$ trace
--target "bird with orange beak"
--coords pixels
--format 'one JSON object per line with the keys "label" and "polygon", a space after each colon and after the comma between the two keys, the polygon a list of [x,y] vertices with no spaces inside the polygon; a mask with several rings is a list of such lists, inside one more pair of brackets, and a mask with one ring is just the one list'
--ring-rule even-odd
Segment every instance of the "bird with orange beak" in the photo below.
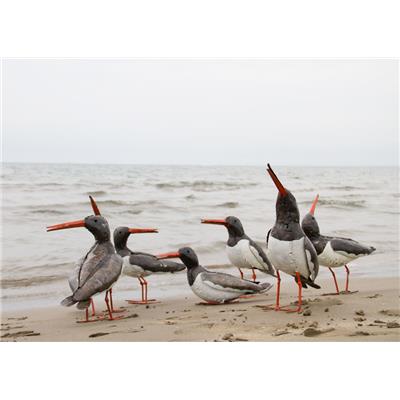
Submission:
{"label": "bird with orange beak", "polygon": [[[309,286],[316,288],[320,288],[315,282],[319,269],[319,264],[317,254],[313,245],[303,231],[300,225],[300,216],[296,200],[292,193],[287,189],[283,185],[269,164],[267,170],[278,191],[276,203],[276,218],[274,226],[267,234],[267,254],[272,263],[277,271],[277,292],[276,303],[274,309],[277,311],[281,310],[289,312],[301,312],[302,308],[302,288]],[[280,306],[280,270],[294,277],[298,287],[298,304],[296,308],[289,308]]]}
{"label": "bird with orange beak", "polygon": [[352,261],[360,257],[368,255],[375,251],[375,248],[371,246],[365,246],[356,241],[347,238],[327,236],[320,234],[319,226],[314,214],[319,197],[317,194],[312,204],[309,212],[304,217],[302,221],[302,229],[313,244],[317,252],[320,265],[328,267],[333,277],[336,291],[335,295],[340,293],[335,273],[332,268],[343,267],[346,269],[346,281],[344,294],[350,293],[349,288],[349,276],[350,272],[347,264]]}
{"label": "bird with orange beak", "polygon": [[228,239],[226,245],[226,250],[228,258],[232,264],[238,268],[242,279],[244,278],[242,269],[252,269],[252,281],[256,281],[255,269],[276,277],[275,272],[273,267],[267,256],[261,247],[245,233],[243,226],[239,218],[233,216],[229,216],[223,219],[204,219],[200,222],[204,224],[212,224],[225,226],[228,232]]}
{"label": "bird with orange beak", "polygon": [[126,300],[131,304],[145,304],[157,302],[155,299],[148,299],[148,283],[145,277],[155,274],[161,274],[178,272],[184,270],[185,266],[180,263],[169,261],[162,261],[152,254],[141,252],[132,251],[127,245],[128,238],[133,234],[154,233],[158,233],[158,229],[148,228],[139,228],[119,227],[114,230],[114,244],[117,252],[123,259],[123,274],[138,279],[141,286],[142,297],[141,300]]}
{"label": "bird with orange beak", "polygon": [[46,227],[48,232],[67,229],[78,228],[85,228],[95,237],[95,242],[86,254],[79,260],[75,269],[69,280],[70,287],[73,292],[71,296],[66,297],[61,303],[64,306],[71,306],[77,303],[77,309],[86,309],[86,316],[85,320],[77,322],[89,322],[98,321],[101,317],[90,319],[88,310],[93,296],[105,292],[105,300],[107,307],[109,321],[122,318],[123,316],[115,317],[113,314],[118,311],[113,308],[112,297],[112,287],[121,275],[122,265],[122,258],[116,253],[113,245],[110,240],[110,230],[107,220],[101,216],[96,203],[92,197],[91,199],[92,206],[95,214],[87,217],[81,220],[67,222]]}
{"label": "bird with orange beak", "polygon": [[229,274],[218,272],[212,272],[200,265],[196,254],[192,248],[184,247],[175,252],[161,254],[156,257],[161,260],[172,258],[179,258],[183,262],[187,269],[187,277],[189,285],[193,292],[195,294],[206,302],[201,304],[213,305],[225,303],[229,303],[244,295],[252,295],[268,291],[273,285],[269,283],[258,283],[236,277]]}

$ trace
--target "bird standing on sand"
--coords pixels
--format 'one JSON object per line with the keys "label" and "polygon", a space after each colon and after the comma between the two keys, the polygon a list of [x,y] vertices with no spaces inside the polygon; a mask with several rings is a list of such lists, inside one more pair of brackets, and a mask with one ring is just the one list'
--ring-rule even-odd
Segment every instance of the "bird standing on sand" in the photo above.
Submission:
{"label": "bird standing on sand", "polygon": [[155,299],[148,299],[147,294],[147,282],[145,277],[155,273],[172,273],[184,270],[185,266],[179,263],[167,261],[161,261],[151,254],[139,252],[134,252],[127,247],[127,240],[131,234],[146,233],[158,233],[157,229],[119,227],[114,230],[114,244],[117,252],[123,259],[123,274],[129,276],[139,279],[142,291],[142,299],[137,301],[133,300],[128,300],[128,303],[133,304],[147,304],[150,302],[155,302]]}
{"label": "bird standing on sand", "polygon": [[211,272],[207,270],[199,264],[198,258],[194,250],[188,247],[185,247],[176,252],[161,254],[156,257],[159,259],[180,258],[187,268],[187,274],[188,282],[192,290],[197,296],[206,301],[206,304],[214,304],[229,303],[243,295],[260,293],[265,292],[273,286],[269,283],[256,283],[224,273],[216,272]]}
{"label": "bird standing on sand", "polygon": [[237,217],[229,216],[224,219],[204,219],[200,222],[204,224],[214,224],[226,226],[229,235],[226,246],[227,255],[231,263],[238,268],[242,279],[243,279],[243,275],[242,268],[252,270],[252,278],[255,283],[256,279],[255,269],[256,269],[276,277],[275,271],[267,256],[258,244],[245,234],[241,221]]}
{"label": "bird standing on sand", "polygon": [[[317,254],[311,242],[304,233],[300,225],[300,216],[296,200],[292,193],[283,186],[269,164],[267,170],[270,176],[278,190],[278,194],[276,202],[276,219],[275,224],[271,230],[267,233],[267,243],[268,255],[277,272],[277,277],[278,281],[276,303],[274,308],[276,311],[281,310],[292,312],[300,312],[302,303],[302,287],[307,288],[307,284],[315,288],[321,288],[314,283],[318,273],[319,267]],[[280,270],[294,277],[298,285],[298,306],[294,309],[289,309],[286,307],[281,307],[279,302],[280,292]]]}
{"label": "bird standing on sand", "polygon": [[[122,267],[122,258],[115,253],[114,247],[110,240],[110,231],[108,223],[106,219],[100,215],[91,215],[82,220],[68,222],[47,227],[47,232],[58,230],[83,227],[90,231],[95,238],[95,243],[80,261],[70,279],[70,284],[73,294],[64,299],[61,304],[65,306],[70,306],[77,303],[77,309],[86,309],[86,319],[78,322],[90,322],[98,320],[102,318],[93,319],[89,319],[88,312],[92,296],[106,291],[105,300],[109,316],[109,320],[113,320],[123,318],[123,316],[118,317],[114,317],[112,313],[120,311],[113,308],[112,299],[112,286],[118,279],[121,273]],[[76,278],[76,282],[71,283]]]}
{"label": "bird standing on sand", "polygon": [[311,206],[309,213],[306,214],[302,221],[302,229],[313,244],[317,252],[320,265],[328,267],[333,276],[336,290],[336,294],[340,294],[339,288],[335,274],[332,268],[342,267],[344,266],[346,270],[346,276],[345,293],[349,293],[349,269],[347,265],[350,262],[360,257],[370,254],[376,250],[373,246],[365,246],[351,239],[338,237],[325,236],[320,234],[319,226],[314,215],[315,209],[320,195],[317,195]]}

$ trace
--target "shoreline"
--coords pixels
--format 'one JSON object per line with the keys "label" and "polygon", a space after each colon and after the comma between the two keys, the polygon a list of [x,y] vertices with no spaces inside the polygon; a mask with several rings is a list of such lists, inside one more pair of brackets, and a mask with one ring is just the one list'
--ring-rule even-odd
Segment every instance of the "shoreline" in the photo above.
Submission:
{"label": "shoreline", "polygon": [[[180,297],[166,299],[159,303],[144,305],[131,305],[119,299],[115,302],[116,307],[124,307],[125,319],[111,321],[107,320],[78,325],[76,321],[84,318],[84,313],[74,308],[66,308],[59,306],[42,307],[3,312],[1,316],[1,341],[45,342],[52,341],[212,341],[400,341],[400,316],[399,277],[384,278],[352,278],[351,283],[351,290],[359,290],[350,294],[332,295],[326,288],[332,288],[331,279],[324,279],[322,289],[307,289],[303,291],[304,306],[302,314],[268,311],[261,307],[275,302],[275,287],[268,292],[248,299],[241,299],[236,303],[211,306],[197,305],[201,300],[191,293]],[[297,300],[295,285],[289,281],[282,286],[281,304],[289,304]],[[96,300],[97,312],[101,313],[105,307],[101,301]]]}

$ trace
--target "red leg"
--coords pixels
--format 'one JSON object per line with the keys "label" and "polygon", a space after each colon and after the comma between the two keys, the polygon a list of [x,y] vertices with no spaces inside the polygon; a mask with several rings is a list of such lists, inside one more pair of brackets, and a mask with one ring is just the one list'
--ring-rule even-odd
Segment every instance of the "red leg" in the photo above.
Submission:
{"label": "red leg", "polygon": [[243,278],[244,280],[244,275],[241,269],[239,267],[238,269],[242,280]]}
{"label": "red leg", "polygon": [[92,310],[92,316],[95,316],[96,315],[94,303],[93,299],[91,297],[90,302]]}
{"label": "red leg", "polygon": [[141,285],[142,291],[142,300],[128,300],[126,301],[130,304],[143,304],[154,303],[158,302],[154,299],[148,299],[147,296],[147,281],[142,277],[140,277],[138,278]]}
{"label": "red leg", "polygon": [[301,273],[297,272],[296,271],[297,285],[299,288],[299,295],[296,308],[293,308],[281,307],[278,302],[277,307],[275,307],[276,312],[277,311],[296,312],[301,312],[302,299],[303,299],[302,295],[302,291],[303,287],[301,283],[300,274]]}
{"label": "red leg", "polygon": [[277,287],[276,300],[275,311],[278,311],[280,308],[280,288],[281,280],[279,272],[279,270],[277,270]]}
{"label": "red leg", "polygon": [[119,313],[125,311],[124,309],[114,309],[113,304],[112,292],[112,288],[110,288],[109,291],[110,297],[110,301],[111,309],[113,313]]}
{"label": "red leg", "polygon": [[125,318],[122,315],[117,317],[114,317],[112,313],[112,307],[111,307],[108,295],[110,291],[111,290],[107,290],[106,293],[105,297],[105,301],[106,303],[109,316],[108,320],[115,320]]}
{"label": "red leg", "polygon": [[332,273],[335,285],[337,294],[339,294],[339,289],[336,277],[334,272],[330,267],[329,269],[331,273]]}
{"label": "red leg", "polygon": [[256,280],[256,274],[254,268],[252,268],[252,278],[255,283]]}
{"label": "red leg", "polygon": [[[83,323],[94,322],[102,320],[104,320],[104,318],[103,316],[99,316],[93,319],[89,319],[89,310],[90,304],[89,307],[86,308],[85,313],[85,319],[76,321],[78,323]],[[90,299],[90,302],[92,306],[92,316],[96,315],[95,314],[94,306],[93,301],[94,300]]]}
{"label": "red leg", "polygon": [[346,273],[347,273],[346,277],[346,281],[345,290],[347,292],[349,292],[348,288],[349,286],[349,278],[350,272],[348,267],[346,266],[348,265],[345,265]]}

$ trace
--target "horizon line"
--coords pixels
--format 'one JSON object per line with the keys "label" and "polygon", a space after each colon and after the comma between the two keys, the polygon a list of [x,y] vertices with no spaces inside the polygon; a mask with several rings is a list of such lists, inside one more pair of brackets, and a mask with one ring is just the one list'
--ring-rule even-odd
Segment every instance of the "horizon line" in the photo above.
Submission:
{"label": "horizon line", "polygon": [[[212,167],[265,167],[268,163],[262,164],[230,164],[232,163],[224,164],[195,164],[197,163],[190,164],[184,163],[180,164],[176,163],[135,163],[113,162],[65,162],[43,161],[1,161],[1,164],[31,164],[62,165],[119,165],[142,166],[177,166]],[[339,165],[329,164],[324,165],[322,164],[275,164],[276,166],[283,167],[357,167],[395,167],[399,168],[400,164],[368,164],[370,165],[362,164],[343,164]]]}

